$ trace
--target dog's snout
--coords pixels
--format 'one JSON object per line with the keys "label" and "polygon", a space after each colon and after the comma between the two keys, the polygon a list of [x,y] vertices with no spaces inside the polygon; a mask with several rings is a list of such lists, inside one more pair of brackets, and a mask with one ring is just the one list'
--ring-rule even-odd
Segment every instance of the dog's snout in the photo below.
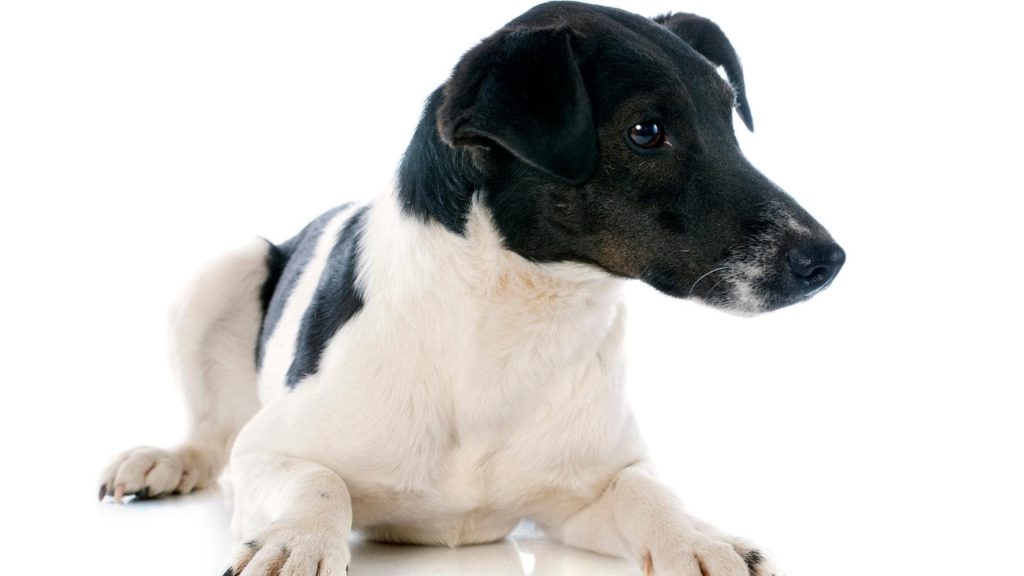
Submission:
{"label": "dog's snout", "polygon": [[832,281],[844,264],[846,256],[842,248],[837,244],[830,241],[825,242],[815,241],[800,244],[790,250],[787,255],[790,271],[796,280],[797,290],[806,294],[813,292],[825,286]]}

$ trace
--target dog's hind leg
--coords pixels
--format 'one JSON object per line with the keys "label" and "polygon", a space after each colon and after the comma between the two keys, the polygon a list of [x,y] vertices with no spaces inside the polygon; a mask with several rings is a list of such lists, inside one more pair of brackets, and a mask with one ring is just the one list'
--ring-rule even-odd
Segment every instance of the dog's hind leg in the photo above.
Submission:
{"label": "dog's hind leg", "polygon": [[124,452],[111,461],[101,477],[100,500],[111,494],[118,502],[127,494],[142,498],[188,493],[208,485],[219,477],[235,438],[242,427],[259,409],[255,352],[263,315],[262,290],[270,274],[268,260],[269,244],[261,239],[255,240],[220,257],[204,267],[189,285],[172,312],[171,325],[172,367],[185,396],[190,422],[187,438],[181,445],[170,449],[139,447]]}

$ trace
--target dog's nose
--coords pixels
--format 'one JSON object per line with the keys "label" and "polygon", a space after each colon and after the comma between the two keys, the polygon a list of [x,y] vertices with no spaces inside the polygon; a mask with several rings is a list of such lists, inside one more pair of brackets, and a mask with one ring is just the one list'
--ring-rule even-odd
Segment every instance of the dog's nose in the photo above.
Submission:
{"label": "dog's nose", "polygon": [[797,282],[797,289],[805,294],[813,292],[825,286],[833,280],[845,262],[845,253],[839,245],[832,242],[811,241],[800,244],[790,250],[787,255],[790,269]]}

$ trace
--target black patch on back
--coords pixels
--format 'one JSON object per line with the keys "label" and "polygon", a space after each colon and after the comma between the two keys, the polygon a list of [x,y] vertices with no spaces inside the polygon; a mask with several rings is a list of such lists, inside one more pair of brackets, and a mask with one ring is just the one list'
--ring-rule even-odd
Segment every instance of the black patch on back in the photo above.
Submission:
{"label": "black patch on back", "polygon": [[304,313],[300,327],[294,357],[286,378],[286,385],[291,389],[305,377],[316,372],[323,352],[328,342],[346,322],[362,308],[364,301],[355,284],[356,280],[359,245],[368,208],[364,207],[355,213],[347,222],[329,256],[316,291],[310,304]]}
{"label": "black patch on back", "polygon": [[261,301],[262,313],[265,319],[269,307],[275,291],[285,267],[288,262],[288,255],[279,247],[275,245],[268,240],[264,239],[268,245],[268,252],[266,258],[266,263],[268,275],[261,289],[260,297]]}
{"label": "black patch on back", "polygon": [[326,226],[337,213],[352,204],[348,203],[337,207],[323,214],[311,222],[297,235],[281,245],[271,245],[267,256],[268,276],[261,290],[261,300],[264,312],[263,321],[256,349],[256,360],[257,368],[261,367],[266,344],[271,336],[298,281],[313,255],[316,245]]}
{"label": "black patch on back", "polygon": [[476,170],[469,153],[463,148],[454,148],[443,142],[437,129],[437,111],[443,99],[442,89],[438,88],[428,99],[422,118],[404,155],[398,173],[398,194],[403,214],[416,216],[424,221],[436,220],[453,233],[463,234],[474,191],[478,188],[475,183]]}

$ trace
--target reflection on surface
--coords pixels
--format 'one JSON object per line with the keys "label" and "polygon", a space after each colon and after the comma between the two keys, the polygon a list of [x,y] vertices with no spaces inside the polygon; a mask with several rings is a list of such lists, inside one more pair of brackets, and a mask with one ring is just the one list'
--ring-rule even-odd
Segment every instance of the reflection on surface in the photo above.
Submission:
{"label": "reflection on surface", "polygon": [[524,524],[508,538],[497,543],[456,548],[391,545],[356,539],[351,543],[352,561],[350,576],[445,576],[468,575],[504,576],[563,576],[580,574],[590,576],[633,576],[639,570],[624,560],[600,555],[559,545],[547,540],[530,526]]}
{"label": "reflection on surface", "polygon": [[[55,573],[65,572],[80,564],[111,574],[136,574],[143,565],[150,576],[189,574],[222,574],[232,551],[237,544],[230,532],[230,505],[222,491],[212,489],[181,497],[138,502],[131,499],[121,506],[82,497],[74,501],[74,506],[91,509],[92,513],[76,517],[73,513],[68,519],[68,531],[78,534],[92,534],[106,545],[96,546],[78,537],[69,540],[82,545],[68,559],[75,559],[68,570],[50,570]],[[547,540],[530,524],[524,523],[509,537],[497,543],[456,548],[392,545],[369,542],[355,535],[350,543],[352,553],[351,576],[636,576],[640,570],[624,560],[600,555],[559,545]],[[109,543],[116,543],[116,553],[110,554]],[[59,566],[62,559],[58,558],[53,566]]]}

